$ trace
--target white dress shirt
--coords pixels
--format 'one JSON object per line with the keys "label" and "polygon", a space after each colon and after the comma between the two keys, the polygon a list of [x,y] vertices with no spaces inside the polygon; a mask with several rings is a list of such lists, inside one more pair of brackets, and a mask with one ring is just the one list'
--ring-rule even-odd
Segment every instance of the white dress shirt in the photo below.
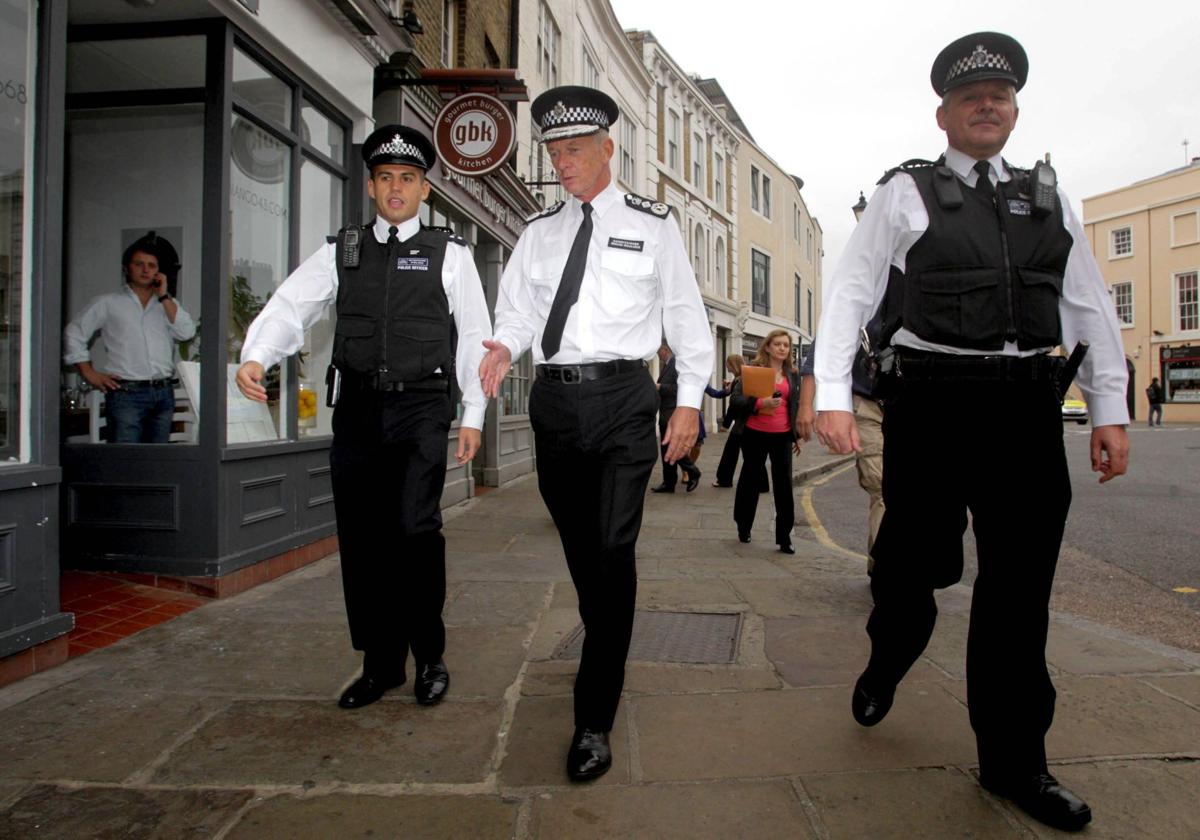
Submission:
{"label": "white dress shirt", "polygon": [[64,330],[64,364],[74,364],[90,361],[89,342],[99,329],[107,356],[103,371],[121,380],[171,379],[175,374],[175,342],[188,340],[196,334],[194,321],[178,302],[174,323],[169,319],[162,303],[153,295],[145,306],[135,292],[126,283],[121,290],[96,297]]}
{"label": "white dress shirt", "polygon": [[515,360],[532,346],[534,363],[579,364],[624,359],[648,359],[655,355],[664,335],[675,356],[679,377],[677,405],[698,409],[714,363],[712,335],[697,284],[675,222],[629,206],[623,193],[611,182],[592,201],[592,230],[579,298],[569,312],[558,353],[545,360],[540,341],[574,238],[583,218],[582,203],[572,196],[558,213],[533,220],[521,236],[503,274],[497,300],[495,339],[505,344]]}
{"label": "white dress shirt", "polygon": [[[903,272],[907,253],[929,227],[928,213],[912,176],[900,171],[874,192],[833,274],[816,338],[816,410],[851,410],[851,367],[858,343],[858,331],[878,308],[885,294],[891,265]],[[1060,189],[1064,226],[1074,240],[1066,265],[1059,311],[1064,346],[1070,349],[1081,339],[1091,343],[1076,380],[1088,403],[1094,426],[1127,424],[1129,420],[1125,396],[1127,376],[1123,347],[1114,308],[1082,227]],[[941,353],[989,355],[1029,355],[1054,349],[1019,351],[1014,342],[1007,342],[1002,350],[983,351],[929,343],[902,327],[892,336],[891,344]],[[969,188],[973,188],[979,175],[973,170],[976,160],[953,148],[946,149],[946,163]],[[989,159],[991,182],[1008,181],[1011,177],[999,154]]]}
{"label": "white dress shirt", "polygon": [[[241,356],[242,362],[257,361],[266,369],[300,350],[304,341],[304,333],[324,315],[327,306],[336,299],[338,280],[336,264],[336,244],[327,243],[292,272],[275,292],[248,330]],[[469,248],[451,242],[447,246],[442,268],[442,282],[449,308],[457,327],[456,377],[462,393],[463,413],[461,426],[482,429],[486,404],[477,372],[484,353],[482,342],[491,335],[491,324],[481,282]],[[402,243],[420,231],[419,216],[399,224],[397,236]],[[377,242],[386,245],[390,223],[377,215],[372,229]]]}

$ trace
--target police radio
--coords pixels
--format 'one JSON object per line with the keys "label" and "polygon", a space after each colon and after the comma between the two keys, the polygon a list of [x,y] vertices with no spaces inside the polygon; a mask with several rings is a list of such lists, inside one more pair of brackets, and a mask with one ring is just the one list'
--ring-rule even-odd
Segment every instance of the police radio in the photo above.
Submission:
{"label": "police radio", "polygon": [[351,225],[343,230],[342,266],[346,268],[357,268],[360,260],[360,243],[361,231],[358,225]]}
{"label": "police radio", "polygon": [[1057,179],[1055,171],[1050,164],[1050,156],[1048,152],[1044,160],[1036,163],[1030,176],[1030,192],[1032,199],[1033,214],[1040,216],[1044,216],[1054,212],[1057,193]]}

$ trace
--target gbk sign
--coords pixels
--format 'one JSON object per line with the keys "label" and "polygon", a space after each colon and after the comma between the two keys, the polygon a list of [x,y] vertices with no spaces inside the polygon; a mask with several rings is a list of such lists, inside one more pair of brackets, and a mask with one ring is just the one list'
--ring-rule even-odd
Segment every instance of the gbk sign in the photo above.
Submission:
{"label": "gbk sign", "polygon": [[500,167],[510,155],[515,143],[515,128],[511,113],[501,101],[487,94],[469,93],[457,97],[446,104],[437,117],[434,129],[434,142],[443,166],[460,174],[475,176],[486,174]]}

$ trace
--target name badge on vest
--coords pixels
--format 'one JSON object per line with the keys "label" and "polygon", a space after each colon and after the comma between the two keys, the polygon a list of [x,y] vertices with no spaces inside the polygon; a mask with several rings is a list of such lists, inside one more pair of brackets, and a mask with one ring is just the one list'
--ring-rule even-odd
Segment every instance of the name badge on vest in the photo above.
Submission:
{"label": "name badge on vest", "polygon": [[614,248],[639,252],[643,251],[644,241],[619,238],[615,237],[610,237],[608,241],[608,246]]}
{"label": "name badge on vest", "polygon": [[1031,202],[1027,200],[1009,198],[1008,203],[1009,214],[1016,216],[1030,216],[1032,207]]}
{"label": "name badge on vest", "polygon": [[398,257],[397,262],[396,269],[400,271],[425,271],[429,269],[430,261],[430,257]]}

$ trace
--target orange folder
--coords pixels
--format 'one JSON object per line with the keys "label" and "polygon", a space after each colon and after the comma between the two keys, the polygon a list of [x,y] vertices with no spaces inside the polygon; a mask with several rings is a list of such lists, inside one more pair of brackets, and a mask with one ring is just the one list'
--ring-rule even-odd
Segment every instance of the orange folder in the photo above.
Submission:
{"label": "orange folder", "polygon": [[[771,398],[775,392],[775,374],[773,368],[748,365],[742,365],[742,376],[743,394],[749,397],[762,398]],[[774,414],[774,409],[767,409],[759,410],[758,414]]]}

